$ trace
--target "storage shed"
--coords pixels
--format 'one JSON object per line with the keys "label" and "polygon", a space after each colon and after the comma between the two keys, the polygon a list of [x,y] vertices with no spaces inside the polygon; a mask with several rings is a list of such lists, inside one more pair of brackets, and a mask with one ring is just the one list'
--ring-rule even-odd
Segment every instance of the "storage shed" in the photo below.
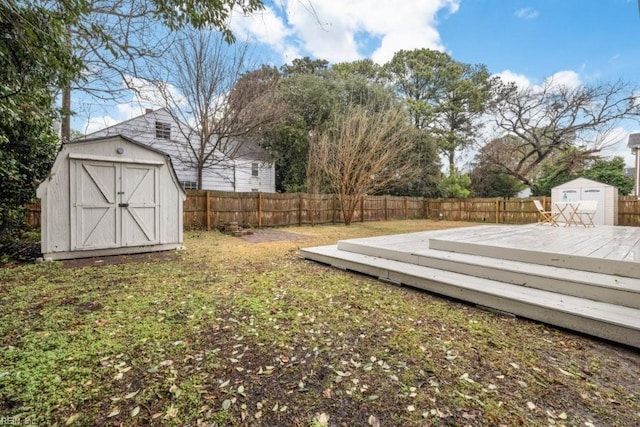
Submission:
{"label": "storage shed", "polygon": [[556,210],[555,203],[562,202],[573,202],[583,200],[596,200],[598,203],[596,212],[593,221],[595,225],[618,225],[618,188],[613,186],[585,178],[578,178],[553,188],[551,193],[552,203],[552,209]]}
{"label": "storage shed", "polygon": [[182,248],[183,238],[183,203],[186,197],[184,190],[178,181],[169,156],[159,151],[122,136],[115,136],[75,141],[63,145],[56,158],[49,176],[37,189],[37,197],[41,199],[41,246],[44,259],[52,260],[147,252]]}

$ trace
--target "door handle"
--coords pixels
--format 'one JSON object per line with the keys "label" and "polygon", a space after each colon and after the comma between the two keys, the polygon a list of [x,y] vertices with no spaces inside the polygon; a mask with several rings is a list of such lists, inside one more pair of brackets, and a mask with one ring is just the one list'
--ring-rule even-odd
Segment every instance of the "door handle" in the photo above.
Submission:
{"label": "door handle", "polygon": [[129,207],[129,204],[127,203],[119,203],[119,207]]}

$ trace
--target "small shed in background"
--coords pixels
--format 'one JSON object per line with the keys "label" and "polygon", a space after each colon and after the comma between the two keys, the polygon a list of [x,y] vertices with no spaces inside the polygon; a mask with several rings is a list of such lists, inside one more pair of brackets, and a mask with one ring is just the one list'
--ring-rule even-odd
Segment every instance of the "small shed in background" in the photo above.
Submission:
{"label": "small shed in background", "polygon": [[583,200],[594,200],[598,201],[597,210],[593,221],[595,225],[618,225],[618,188],[613,186],[596,181],[584,178],[578,178],[553,188],[551,193],[552,207],[558,202],[573,202]]}
{"label": "small shed in background", "polygon": [[47,179],[38,186],[37,197],[41,199],[41,246],[44,259],[53,260],[158,251],[181,248],[183,240],[183,205],[186,195],[178,181],[170,159],[166,154],[127,138],[119,135],[71,142],[63,145],[57,156]]}

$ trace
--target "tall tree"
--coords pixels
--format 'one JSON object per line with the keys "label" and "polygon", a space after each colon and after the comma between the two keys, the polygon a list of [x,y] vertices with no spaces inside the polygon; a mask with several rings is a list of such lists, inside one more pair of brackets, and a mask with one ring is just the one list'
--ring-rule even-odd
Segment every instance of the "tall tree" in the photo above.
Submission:
{"label": "tall tree", "polygon": [[396,53],[390,62],[385,65],[385,72],[398,93],[405,101],[410,112],[413,123],[416,127],[432,134],[442,154],[446,157],[451,175],[455,170],[455,161],[457,153],[467,148],[473,141],[480,125],[479,118],[486,110],[487,103],[490,98],[492,81],[485,65],[471,65],[458,62],[445,53],[428,49],[418,49],[411,51],[402,50]]}
{"label": "tall tree", "polygon": [[[276,190],[281,191],[305,191],[309,139],[311,134],[322,128],[337,111],[343,111],[352,105],[367,105],[374,109],[386,108],[393,98],[392,94],[381,85],[370,82],[363,76],[337,72],[330,68],[326,68],[326,61],[303,59],[293,61],[292,65],[280,67],[283,72],[279,87],[282,96],[281,101],[287,112],[285,121],[266,133],[263,145],[274,157],[276,164]],[[309,60],[315,65],[308,65]]]}
{"label": "tall tree", "polygon": [[237,43],[229,46],[220,34],[207,31],[193,31],[178,44],[172,54],[173,74],[167,78],[170,84],[160,83],[159,87],[168,109],[177,122],[185,142],[174,141],[178,146],[177,161],[187,164],[197,170],[198,189],[202,188],[203,170],[234,160],[246,149],[247,142],[257,137],[264,128],[268,128],[281,119],[277,88],[278,75],[268,67],[251,72],[251,60],[247,44]]}
{"label": "tall tree", "polygon": [[556,154],[570,156],[572,160],[566,164],[569,169],[575,162],[584,162],[598,153],[607,145],[608,132],[623,119],[638,119],[639,113],[637,102],[638,98],[632,87],[622,81],[572,87],[559,84],[548,78],[541,87],[519,88],[515,85],[502,83],[496,85],[496,98],[492,109],[497,127],[503,130],[509,138],[513,138],[513,147],[515,151],[495,157],[495,163],[528,186],[534,185],[539,167]]}
{"label": "tall tree", "polygon": [[344,223],[348,226],[353,219],[355,210],[365,195],[398,185],[411,179],[416,169],[407,155],[413,147],[412,130],[402,109],[398,108],[377,111],[355,104],[345,111],[333,116],[330,125],[316,132],[311,139],[309,153],[309,179],[330,189],[337,197],[341,206]]}
{"label": "tall tree", "polygon": [[69,0],[47,8],[28,2],[20,2],[11,0],[0,4],[0,61],[4,64],[0,68],[0,183],[0,242],[13,238],[20,232],[22,224],[23,205],[34,197],[36,184],[46,176],[59,142],[52,124],[57,117],[55,107],[55,87],[66,84],[78,74],[80,66],[65,43],[64,32],[65,26],[75,21],[82,5],[80,1]]}

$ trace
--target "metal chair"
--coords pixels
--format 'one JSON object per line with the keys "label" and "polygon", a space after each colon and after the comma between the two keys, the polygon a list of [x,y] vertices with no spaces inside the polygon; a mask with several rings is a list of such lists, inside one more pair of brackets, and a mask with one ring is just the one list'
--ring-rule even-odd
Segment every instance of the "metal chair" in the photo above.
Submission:
{"label": "metal chair", "polygon": [[538,225],[547,224],[551,224],[549,225],[558,227],[557,219],[560,214],[559,212],[547,211],[545,210],[539,200],[534,199],[533,202],[539,214]]}

